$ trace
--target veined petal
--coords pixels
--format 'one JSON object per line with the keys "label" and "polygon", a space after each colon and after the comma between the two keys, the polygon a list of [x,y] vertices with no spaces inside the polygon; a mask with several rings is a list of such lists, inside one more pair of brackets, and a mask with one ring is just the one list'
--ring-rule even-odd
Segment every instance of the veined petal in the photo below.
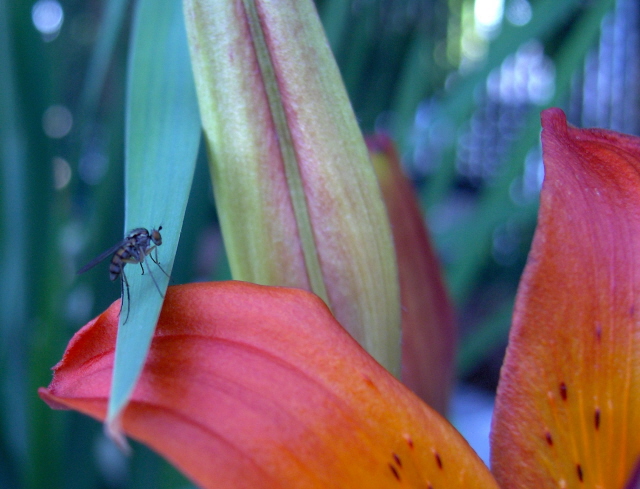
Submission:
{"label": "veined petal", "polygon": [[342,325],[379,361],[392,372],[400,372],[400,315],[398,279],[390,227],[365,145],[312,1],[308,0],[285,0],[274,2],[259,0],[185,0],[185,13],[202,120],[209,151],[215,197],[233,278],[261,284],[291,286],[313,291],[325,301]]}
{"label": "veined petal", "polygon": [[411,183],[402,172],[398,155],[390,139],[382,134],[367,139],[373,164],[376,171],[391,224],[398,263],[402,312],[402,381],[429,405],[444,415],[447,409],[453,377],[456,331],[453,309],[449,300],[435,253],[431,245],[417,199]]}
{"label": "veined petal", "polygon": [[[497,488],[492,476],[459,434],[442,418],[424,404],[376,362],[339,326],[324,304],[314,296],[301,290],[259,286],[238,282],[170,286],[144,371],[122,419],[125,432],[160,452],[200,486],[210,488],[302,487],[341,488],[429,487],[438,488]],[[53,382],[39,394],[54,407],[73,408],[101,420],[105,415],[119,305],[115,302],[107,311],[86,326],[72,340],[61,362],[56,366]]]}
{"label": "veined petal", "polygon": [[508,349],[500,380],[492,433],[492,468],[502,488],[538,487],[623,487],[640,454],[640,253],[640,139],[606,130],[586,130],[568,126],[561,109],[549,109],[542,113],[542,138],[545,173],[537,230],[518,294]]}

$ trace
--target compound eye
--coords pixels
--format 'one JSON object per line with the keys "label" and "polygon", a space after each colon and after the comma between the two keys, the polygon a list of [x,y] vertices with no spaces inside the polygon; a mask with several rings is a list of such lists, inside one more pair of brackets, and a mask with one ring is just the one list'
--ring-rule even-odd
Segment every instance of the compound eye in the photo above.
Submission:
{"label": "compound eye", "polygon": [[157,245],[161,245],[162,243],[162,238],[160,233],[159,230],[153,230],[151,236],[152,241]]}

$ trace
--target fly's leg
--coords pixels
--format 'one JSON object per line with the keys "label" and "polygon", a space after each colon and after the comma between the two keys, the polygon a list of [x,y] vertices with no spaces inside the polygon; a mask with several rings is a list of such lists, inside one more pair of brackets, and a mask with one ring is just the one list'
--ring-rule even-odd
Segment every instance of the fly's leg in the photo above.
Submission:
{"label": "fly's leg", "polygon": [[[149,266],[149,274],[151,277],[161,297],[164,298],[164,294],[161,292],[160,288],[157,283],[151,271],[151,269]],[[140,264],[141,264],[142,267],[142,261]],[[153,258],[152,259],[153,261]],[[155,263],[155,260],[154,261]]]}
{"label": "fly's leg", "polygon": [[121,297],[122,297],[120,309],[120,315],[122,311],[122,307],[124,300],[124,293],[126,289],[127,307],[127,311],[125,319],[123,325],[127,322],[130,310],[130,294],[129,285],[125,274],[123,269],[121,273],[122,280],[121,281]]}
{"label": "fly's leg", "polygon": [[119,317],[121,316],[124,299],[123,295],[124,293],[124,285],[122,279],[121,280],[121,301],[119,313]]}
{"label": "fly's leg", "polygon": [[[167,277],[167,278],[171,279],[171,278],[162,267],[159,262],[158,257],[157,246],[153,246],[153,247],[148,250],[147,249],[146,255],[148,255],[150,259],[154,262]],[[155,257],[150,253],[154,250]]]}

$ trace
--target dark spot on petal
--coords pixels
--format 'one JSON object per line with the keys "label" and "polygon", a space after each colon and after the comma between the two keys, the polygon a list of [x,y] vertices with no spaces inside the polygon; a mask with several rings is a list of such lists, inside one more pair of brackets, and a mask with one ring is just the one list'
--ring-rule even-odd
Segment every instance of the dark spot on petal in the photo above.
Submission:
{"label": "dark spot on petal", "polygon": [[595,425],[596,430],[598,430],[600,425],[600,418],[601,412],[599,408],[596,408],[595,411],[594,419]]}
{"label": "dark spot on petal", "polygon": [[438,453],[436,452],[434,452],[435,457],[437,465],[438,465],[439,469],[442,469],[443,467],[442,461]]}
{"label": "dark spot on petal", "polygon": [[404,434],[403,436],[408,445],[410,449],[413,449],[414,447],[413,441],[409,434]]}
{"label": "dark spot on petal", "polygon": [[582,468],[580,464],[577,464],[576,466],[578,478],[579,478],[580,482],[583,482],[583,473]]}
{"label": "dark spot on petal", "polygon": [[430,482],[429,484],[428,482],[427,489],[433,489],[433,487]]}
{"label": "dark spot on petal", "polygon": [[396,468],[391,464],[388,465],[395,478],[399,481],[400,481],[400,476]]}
{"label": "dark spot on petal", "polygon": [[632,318],[634,316],[635,312],[635,304],[633,304],[629,309],[629,314]]}
{"label": "dark spot on petal", "polygon": [[376,386],[375,385],[372,379],[368,376],[364,374],[363,375],[363,380],[364,382],[367,386],[375,389]]}
{"label": "dark spot on petal", "polygon": [[549,446],[553,446],[553,441],[551,433],[548,430],[545,434],[545,438]]}
{"label": "dark spot on petal", "polygon": [[562,399],[565,401],[567,400],[567,387],[565,383],[566,382],[561,382],[559,388],[560,394]]}
{"label": "dark spot on petal", "polygon": [[402,463],[400,457],[395,453],[391,454],[393,455],[394,460],[399,467],[402,467]]}
{"label": "dark spot on petal", "polygon": [[600,323],[597,323],[596,326],[596,338],[599,343],[601,341],[602,331],[602,327]]}
{"label": "dark spot on petal", "polygon": [[378,386],[374,380],[366,374],[362,374],[362,378],[365,387],[370,389],[377,394],[380,394]]}

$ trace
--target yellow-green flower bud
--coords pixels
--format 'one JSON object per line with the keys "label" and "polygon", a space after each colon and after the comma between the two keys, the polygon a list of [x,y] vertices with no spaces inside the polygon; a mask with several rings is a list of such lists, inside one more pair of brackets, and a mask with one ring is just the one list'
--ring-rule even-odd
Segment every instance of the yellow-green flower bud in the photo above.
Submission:
{"label": "yellow-green flower bud", "polygon": [[313,291],[325,301],[341,324],[384,366],[397,375],[400,363],[400,311],[397,269],[389,222],[365,145],[312,1],[308,0],[257,1],[185,0],[185,14],[202,120],[208,146],[215,197],[233,278],[257,283],[297,287]]}

